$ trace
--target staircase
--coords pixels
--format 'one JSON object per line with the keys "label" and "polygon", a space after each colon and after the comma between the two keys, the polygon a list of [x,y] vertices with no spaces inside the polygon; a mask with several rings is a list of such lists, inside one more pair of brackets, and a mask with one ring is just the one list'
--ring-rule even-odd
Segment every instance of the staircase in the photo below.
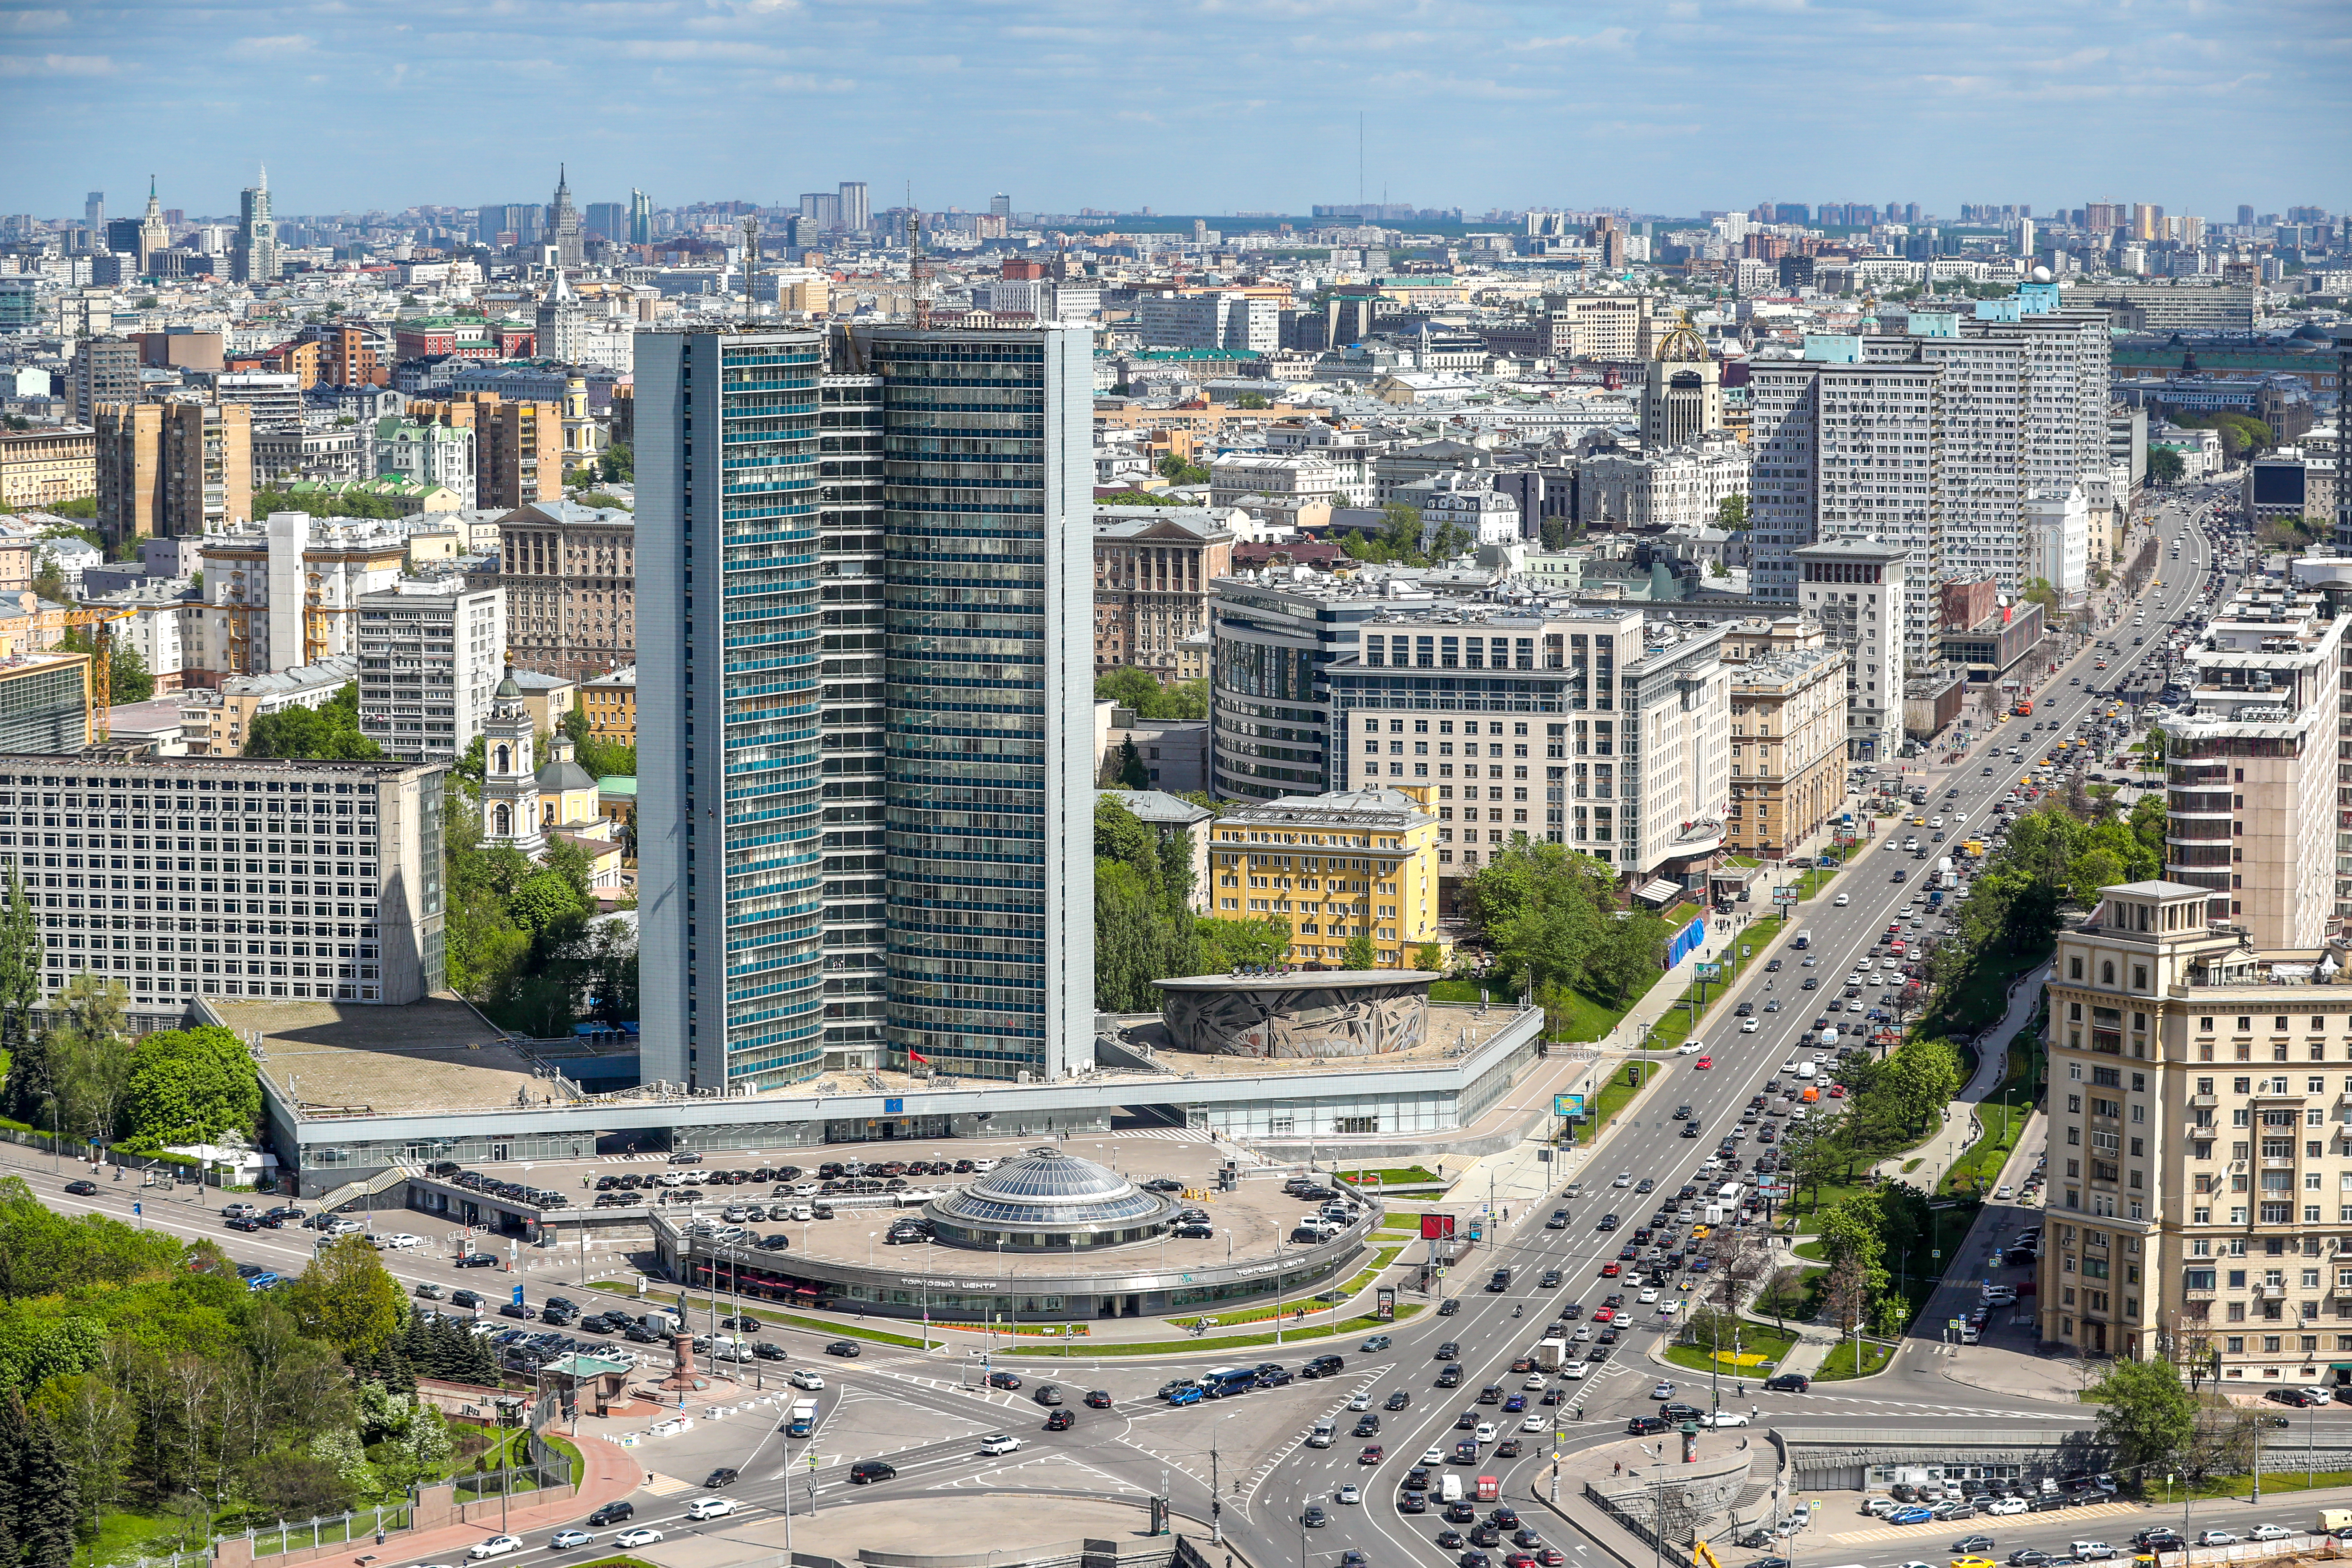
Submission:
{"label": "staircase", "polygon": [[419,1168],[403,1163],[396,1163],[367,1178],[347,1184],[315,1200],[320,1212],[331,1212],[363,1197],[385,1191],[396,1184],[422,1173]]}

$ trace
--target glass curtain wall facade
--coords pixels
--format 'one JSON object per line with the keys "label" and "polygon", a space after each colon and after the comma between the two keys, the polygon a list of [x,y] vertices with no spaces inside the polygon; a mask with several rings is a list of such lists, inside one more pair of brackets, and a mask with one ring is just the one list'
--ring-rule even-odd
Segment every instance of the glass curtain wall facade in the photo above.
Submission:
{"label": "glass curtain wall facade", "polygon": [[1079,329],[998,330],[879,329],[868,340],[871,366],[883,380],[888,710],[887,746],[888,972],[885,1031],[893,1066],[989,1078],[1061,1077],[1073,1063],[1092,1060],[1092,342]]}
{"label": "glass curtain wall facade", "polygon": [[821,515],[817,456],[824,335],[804,331],[720,330],[643,335],[638,363],[640,646],[640,834],[645,1077],[708,1091],[787,1084],[822,1067],[823,836]]}

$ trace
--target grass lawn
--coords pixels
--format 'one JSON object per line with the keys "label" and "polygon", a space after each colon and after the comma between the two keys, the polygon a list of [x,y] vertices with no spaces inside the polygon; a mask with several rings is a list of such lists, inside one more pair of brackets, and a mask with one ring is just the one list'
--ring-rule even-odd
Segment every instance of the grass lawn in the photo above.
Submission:
{"label": "grass lawn", "polygon": [[[2352,1472],[2265,1470],[2261,1480],[2264,1494],[2339,1487],[2352,1485]],[[2195,1496],[2202,1500],[2248,1495],[2252,1478],[2244,1475],[2208,1478],[2196,1485]],[[2156,1486],[2147,1488],[2141,1494],[2147,1501],[2168,1500],[2180,1492],[2179,1487]]]}
{"label": "grass lawn", "polygon": [[2043,1070],[2042,1046],[2037,1033],[2029,1026],[2013,1037],[2007,1049],[2006,1073],[1995,1092],[1975,1109],[1981,1133],[1938,1182],[1938,1192],[1981,1194],[1995,1184],[2032,1112],[2034,1096]]}
{"label": "grass lawn", "polygon": [[[181,1518],[134,1511],[106,1511],[100,1518],[94,1540],[83,1549],[89,1554],[83,1560],[93,1563],[131,1563],[143,1557],[158,1557],[190,1549],[189,1524]],[[205,1523],[211,1522],[207,1510]]]}
{"label": "grass lawn", "polygon": [[1940,991],[1915,1030],[1923,1037],[1958,1039],[1974,1035],[1998,1023],[2007,1009],[2007,988],[2019,976],[2048,961],[2050,954],[2045,949],[2024,954],[2000,953],[1985,955],[1962,984]]}
{"label": "grass lawn", "polygon": [[[1250,1335],[1220,1335],[1199,1339],[1187,1337],[1180,1341],[1087,1345],[1082,1354],[1093,1358],[1177,1353],[1218,1353],[1226,1349],[1276,1344],[1276,1335],[1271,1331]],[[1399,1304],[1394,1323],[1384,1322],[1368,1314],[1346,1320],[1335,1325],[1317,1326],[1307,1323],[1283,1329],[1280,1342],[1286,1345],[1341,1335],[1388,1331],[1423,1310],[1421,1304]],[[998,1355],[1047,1356],[1064,1353],[1059,1346],[1019,1347],[996,1352]]]}
{"label": "grass lawn", "polygon": [[[1664,1359],[1677,1366],[1701,1373],[1716,1369],[1720,1375],[1754,1377],[1763,1375],[1752,1363],[1744,1367],[1712,1362],[1713,1347],[1707,1343],[1684,1344],[1669,1344],[1664,1351]],[[1738,1348],[1740,1352],[1759,1354],[1775,1363],[1784,1359],[1796,1342],[1796,1336],[1770,1326],[1749,1322],[1740,1331]],[[1732,1346],[1724,1346],[1726,1355],[1730,1353]]]}
{"label": "grass lawn", "polygon": [[[1603,1087],[1593,1103],[1593,1112],[1580,1133],[1581,1139],[1589,1142],[1599,1128],[1604,1127],[1644,1088],[1658,1076],[1664,1066],[1658,1062],[1636,1058],[1624,1072],[1612,1073],[1611,1081]],[[1627,1082],[1627,1073],[1639,1072],[1642,1080],[1639,1086]]]}
{"label": "grass lawn", "polygon": [[[1443,1185],[1444,1180],[1436,1173],[1418,1165],[1409,1167],[1370,1169],[1369,1174],[1377,1178],[1381,1185]],[[1335,1172],[1340,1180],[1353,1185],[1362,1183],[1368,1173],[1361,1169],[1355,1171],[1339,1170]]]}
{"label": "grass lawn", "polygon": [[[1400,1246],[1381,1247],[1370,1266],[1346,1283],[1330,1289],[1343,1296],[1351,1295],[1368,1287],[1378,1274],[1394,1261],[1405,1248]],[[1271,1303],[1231,1312],[1212,1313],[1220,1327],[1270,1320],[1279,1312],[1286,1314],[1296,1310],[1300,1302],[1295,1298],[1280,1306]],[[1197,1325],[1201,1320],[1199,1315],[1167,1320],[1172,1326],[1188,1330]]]}
{"label": "grass lawn", "polygon": [[[1601,1040],[1615,1027],[1630,1006],[1646,992],[1646,987],[1622,1005],[1606,1002],[1580,992],[1571,992],[1553,1037],[1563,1042],[1580,1043]],[[1482,985],[1474,981],[1442,981],[1431,984],[1430,1000],[1476,1005],[1482,1000]],[[1487,1000],[1499,1005],[1511,1005],[1515,994],[1490,982],[1483,987]]]}
{"label": "grass lawn", "polygon": [[1869,1374],[1884,1368],[1893,1353],[1893,1347],[1867,1341],[1848,1340],[1836,1346],[1811,1375],[1816,1383],[1850,1379]]}
{"label": "grass lawn", "polygon": [[888,1332],[857,1324],[803,1317],[795,1314],[772,1312],[763,1308],[760,1315],[764,1321],[790,1324],[816,1332],[913,1348],[921,1348],[923,1342],[919,1338]]}
{"label": "grass lawn", "polygon": [[1417,1213],[1391,1213],[1381,1219],[1377,1228],[1382,1230],[1399,1230],[1418,1233],[1422,1216]]}
{"label": "grass lawn", "polygon": [[1810,1321],[1820,1310],[1829,1271],[1825,1268],[1781,1268],[1755,1300],[1752,1310],[1757,1314],[1788,1321]]}
{"label": "grass lawn", "polygon": [[1747,944],[1755,950],[1749,958],[1741,961],[1735,947],[1727,950],[1721,959],[1721,978],[1703,982],[1695,980],[1685,986],[1670,1010],[1663,1015],[1645,1037],[1644,1047],[1653,1050],[1671,1050],[1693,1036],[1693,1013],[1695,1007],[1700,1031],[1706,1028],[1715,1008],[1748,965],[1769,961],[1769,940],[1759,935],[1745,934]]}

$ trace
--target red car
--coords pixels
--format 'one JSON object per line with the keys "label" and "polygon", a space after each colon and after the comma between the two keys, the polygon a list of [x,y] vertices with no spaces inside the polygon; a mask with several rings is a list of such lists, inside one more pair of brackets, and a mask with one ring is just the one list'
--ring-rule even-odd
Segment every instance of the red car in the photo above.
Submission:
{"label": "red car", "polygon": [[1381,1461],[1384,1456],[1384,1450],[1382,1445],[1368,1445],[1360,1452],[1359,1462],[1364,1465],[1376,1465]]}
{"label": "red car", "polygon": [[1846,1097],[1846,1089],[1841,1084],[1834,1083],[1830,1086],[1829,1096],[1833,1099],[1842,1099]]}
{"label": "red car", "polygon": [[1622,1265],[1613,1259],[1603,1264],[1600,1271],[1602,1278],[1618,1278],[1622,1273]]}
{"label": "red car", "polygon": [[1597,1310],[1592,1313],[1591,1320],[1594,1323],[1606,1324],[1612,1322],[1616,1316],[1616,1309],[1605,1306]]}
{"label": "red car", "polygon": [[1694,1070],[1704,1070],[1711,1068],[1712,1065],[1711,1056],[1699,1056],[1694,1063]]}

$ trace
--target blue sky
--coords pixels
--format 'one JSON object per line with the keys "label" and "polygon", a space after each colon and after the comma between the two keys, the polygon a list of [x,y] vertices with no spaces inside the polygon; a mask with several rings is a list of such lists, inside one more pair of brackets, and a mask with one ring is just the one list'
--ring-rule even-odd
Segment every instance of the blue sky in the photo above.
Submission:
{"label": "blue sky", "polygon": [[322,0],[48,5],[0,0],[0,96],[9,103],[0,211],[78,215],[85,190],[105,189],[112,213],[135,210],[154,172],[166,205],[224,216],[263,160],[281,213],[545,199],[561,159],[583,204],[646,188],[660,205],[733,196],[769,202],[863,177],[880,209],[913,192],[925,207],[981,207],[1001,189],[1023,210],[1302,211],[1358,194],[1357,116],[1366,117],[1366,195],[1428,205],[1618,205],[1675,215],[1772,200],[1918,201],[1945,215],[1964,202],[2147,201],[2228,221],[2238,205],[2345,206],[2352,8],[2337,0],[1665,0],[1627,6],[1441,0]]}

